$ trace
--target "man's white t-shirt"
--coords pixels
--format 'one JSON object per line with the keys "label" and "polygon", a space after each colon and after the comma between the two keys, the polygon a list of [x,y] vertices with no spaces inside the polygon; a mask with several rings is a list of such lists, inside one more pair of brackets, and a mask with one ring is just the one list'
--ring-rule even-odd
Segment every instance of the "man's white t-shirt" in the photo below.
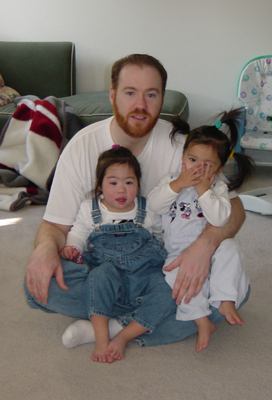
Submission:
{"label": "man's white t-shirt", "polygon": [[[65,148],[58,162],[45,214],[44,219],[48,221],[63,225],[72,225],[75,220],[81,203],[90,196],[95,184],[95,172],[98,158],[101,153],[112,148],[114,143],[111,136],[110,129],[110,125],[113,117],[100,122],[87,126],[76,134],[70,141]],[[141,187],[140,194],[146,196],[155,186],[163,176],[170,172],[174,173],[181,170],[182,154],[185,137],[184,135],[177,135],[176,140],[172,143],[169,137],[172,128],[172,124],[163,120],[159,120],[152,131],[147,143],[144,149],[137,159],[140,164],[142,172]]]}

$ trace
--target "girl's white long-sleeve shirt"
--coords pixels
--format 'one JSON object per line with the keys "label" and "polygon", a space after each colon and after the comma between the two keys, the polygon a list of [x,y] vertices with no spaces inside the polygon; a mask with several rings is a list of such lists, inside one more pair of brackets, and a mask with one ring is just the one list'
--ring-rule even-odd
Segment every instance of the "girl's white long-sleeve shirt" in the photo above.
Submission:
{"label": "girl's white long-sleeve shirt", "polygon": [[[216,227],[222,227],[228,222],[231,212],[231,207],[230,198],[227,185],[216,175],[214,182],[209,190],[206,191],[202,196],[198,197],[197,191],[192,187],[185,189],[178,193],[174,192],[170,186],[170,182],[178,178],[179,174],[167,174],[161,179],[156,187],[152,190],[148,196],[148,203],[151,210],[155,213],[162,215],[166,214],[169,210],[171,206],[175,201],[178,203],[185,202],[189,192],[193,193],[190,201],[195,203],[194,207],[192,203],[190,207],[191,213],[190,218],[196,206],[196,200],[200,207],[205,218],[210,224]],[[199,207],[197,213],[199,216]]]}

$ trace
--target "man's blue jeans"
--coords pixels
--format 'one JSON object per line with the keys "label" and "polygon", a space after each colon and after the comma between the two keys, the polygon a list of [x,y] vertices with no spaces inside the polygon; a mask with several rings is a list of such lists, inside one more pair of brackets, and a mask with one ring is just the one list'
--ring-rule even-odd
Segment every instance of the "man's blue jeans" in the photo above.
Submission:
{"label": "man's blue jeans", "polygon": [[[44,305],[36,300],[30,295],[25,282],[25,289],[27,301],[30,307],[34,309],[39,309],[51,313],[57,313],[76,318],[89,320],[89,311],[86,299],[87,298],[90,285],[89,282],[90,269],[84,264],[77,264],[66,260],[62,260],[65,282],[69,289],[67,291],[60,289],[54,277],[52,277],[49,289],[48,303]],[[149,346],[170,343],[180,341],[197,332],[197,327],[193,321],[182,321],[176,320],[176,313],[174,312],[164,319],[156,328],[153,333],[146,333],[135,340],[139,342],[141,346]],[[211,321],[215,323],[225,319],[216,309],[211,307],[212,313],[209,317]],[[119,323],[124,326],[130,322],[129,317],[123,316],[116,318]],[[239,308],[248,300],[250,292],[250,287],[247,294]]]}

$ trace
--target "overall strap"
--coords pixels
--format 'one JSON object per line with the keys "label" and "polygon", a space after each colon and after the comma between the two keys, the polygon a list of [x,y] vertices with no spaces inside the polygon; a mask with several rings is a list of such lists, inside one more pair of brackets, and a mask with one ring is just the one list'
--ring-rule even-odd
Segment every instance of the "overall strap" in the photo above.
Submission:
{"label": "overall strap", "polygon": [[95,227],[100,227],[101,221],[101,216],[97,201],[95,197],[93,197],[92,200],[92,216]]}
{"label": "overall strap", "polygon": [[135,224],[142,225],[144,222],[146,215],[146,198],[141,196],[137,196],[138,203],[138,207],[135,220]]}

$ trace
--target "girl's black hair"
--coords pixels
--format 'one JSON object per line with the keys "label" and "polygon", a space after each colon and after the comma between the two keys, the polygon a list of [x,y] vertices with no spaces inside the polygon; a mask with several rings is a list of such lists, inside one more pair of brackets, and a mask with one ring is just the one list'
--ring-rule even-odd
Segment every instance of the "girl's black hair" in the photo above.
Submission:
{"label": "girl's black hair", "polygon": [[102,184],[107,168],[113,165],[118,164],[126,164],[130,166],[133,170],[136,176],[138,182],[138,186],[140,187],[141,171],[140,165],[137,159],[130,150],[121,146],[116,146],[111,149],[101,153],[98,159],[96,170],[96,182],[94,191],[94,195],[97,199],[102,194],[101,190]]}
{"label": "girl's black hair", "polygon": [[[238,132],[238,126],[243,122],[244,108],[239,108],[237,109],[233,109],[228,112],[221,113],[217,118],[222,124],[226,124],[229,133],[225,133],[219,129],[214,125],[204,125],[190,131],[190,127],[188,123],[182,120],[178,117],[174,117],[172,121],[173,125],[173,129],[170,134],[170,137],[172,141],[174,140],[176,135],[181,133],[182,134],[188,135],[184,145],[184,150],[186,150],[191,143],[207,145],[211,146],[216,150],[222,166],[224,166],[231,154],[234,150],[239,137]],[[228,185],[229,190],[234,190],[241,186],[252,174],[254,167],[254,162],[250,157],[242,153],[233,153],[233,156],[237,165],[237,173],[230,178]]]}

